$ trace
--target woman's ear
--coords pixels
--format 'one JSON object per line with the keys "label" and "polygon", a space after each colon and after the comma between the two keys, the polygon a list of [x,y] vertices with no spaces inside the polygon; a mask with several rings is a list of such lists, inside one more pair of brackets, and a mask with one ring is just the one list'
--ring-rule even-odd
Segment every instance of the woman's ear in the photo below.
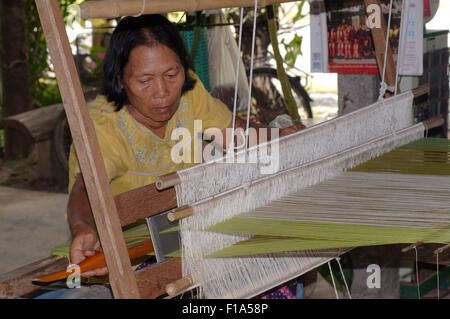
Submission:
{"label": "woman's ear", "polygon": [[122,90],[126,89],[125,88],[123,81],[123,75],[119,75],[121,74],[117,75],[117,83]]}

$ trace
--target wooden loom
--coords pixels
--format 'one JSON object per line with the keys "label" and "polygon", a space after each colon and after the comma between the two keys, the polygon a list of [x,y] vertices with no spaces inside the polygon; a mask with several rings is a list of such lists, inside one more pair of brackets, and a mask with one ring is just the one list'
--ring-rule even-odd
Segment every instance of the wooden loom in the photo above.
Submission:
{"label": "wooden loom", "polygon": [[[131,268],[122,234],[121,227],[155,214],[177,207],[176,191],[172,186],[159,192],[154,184],[113,197],[108,186],[106,175],[94,130],[86,110],[86,106],[78,79],[58,5],[56,0],[36,0],[42,23],[55,68],[61,93],[69,122],[75,146],[79,155],[80,166],[83,174],[91,205],[109,270],[113,293],[116,298],[153,298],[164,294],[166,285],[181,278],[181,263],[179,258],[172,258],[162,263],[148,267],[133,274]],[[184,10],[191,11],[194,7],[184,8],[176,7],[178,1],[168,2],[163,2],[171,7],[153,9],[152,4],[159,3],[154,1],[146,6],[145,13]],[[238,6],[224,1],[219,7]],[[142,1],[127,1],[127,6],[136,3],[142,4]],[[288,1],[267,1],[263,4],[284,2]],[[119,5],[121,1],[111,1]],[[254,1],[249,1],[248,5],[252,5]],[[168,180],[161,177],[161,182]],[[90,2],[85,4],[93,4],[97,2]],[[195,6],[195,10],[202,9]],[[239,5],[244,5],[240,0]]]}

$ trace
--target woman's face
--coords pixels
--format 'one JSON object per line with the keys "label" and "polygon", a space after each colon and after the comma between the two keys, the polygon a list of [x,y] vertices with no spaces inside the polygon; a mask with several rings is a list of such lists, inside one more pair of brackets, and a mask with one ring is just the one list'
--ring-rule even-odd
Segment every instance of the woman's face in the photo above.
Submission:
{"label": "woman's face", "polygon": [[165,126],[169,120],[177,110],[181,96],[181,92],[185,79],[184,69],[177,54],[165,45],[158,43],[152,46],[139,46],[133,49],[130,53],[129,60],[124,69],[122,85],[127,95],[131,105],[137,110],[144,119],[150,126],[159,127]]}

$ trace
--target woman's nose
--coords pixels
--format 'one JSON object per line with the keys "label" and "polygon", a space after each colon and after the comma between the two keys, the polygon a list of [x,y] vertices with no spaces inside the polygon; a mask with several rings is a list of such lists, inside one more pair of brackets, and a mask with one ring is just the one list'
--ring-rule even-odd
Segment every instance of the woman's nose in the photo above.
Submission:
{"label": "woman's nose", "polygon": [[159,78],[156,81],[155,86],[154,97],[157,98],[163,98],[169,95],[168,87],[167,86],[164,80],[165,79]]}

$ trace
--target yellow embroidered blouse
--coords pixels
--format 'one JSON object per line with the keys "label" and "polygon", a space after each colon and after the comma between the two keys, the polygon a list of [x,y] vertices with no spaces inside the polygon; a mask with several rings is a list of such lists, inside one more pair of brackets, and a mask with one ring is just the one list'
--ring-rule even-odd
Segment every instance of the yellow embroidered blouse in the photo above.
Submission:
{"label": "yellow embroidered blouse", "polygon": [[[172,131],[176,128],[186,128],[194,137],[194,120],[202,120],[202,129],[215,128],[222,130],[230,125],[233,116],[226,106],[219,100],[212,97],[206,90],[198,77],[191,72],[196,81],[194,88],[182,95],[179,107],[168,123],[164,139],[159,138],[148,129],[136,121],[124,107],[119,111],[115,113],[115,106],[107,101],[105,96],[98,96],[95,100],[88,104],[89,113],[93,121],[112,191],[114,195],[147,185],[155,182],[157,176],[166,174],[194,164],[182,163],[177,164],[171,160],[171,149],[178,141],[172,140]],[[80,171],[78,160],[72,144],[69,160],[69,194],[73,185],[76,176]],[[193,142],[190,151],[193,155]]]}

